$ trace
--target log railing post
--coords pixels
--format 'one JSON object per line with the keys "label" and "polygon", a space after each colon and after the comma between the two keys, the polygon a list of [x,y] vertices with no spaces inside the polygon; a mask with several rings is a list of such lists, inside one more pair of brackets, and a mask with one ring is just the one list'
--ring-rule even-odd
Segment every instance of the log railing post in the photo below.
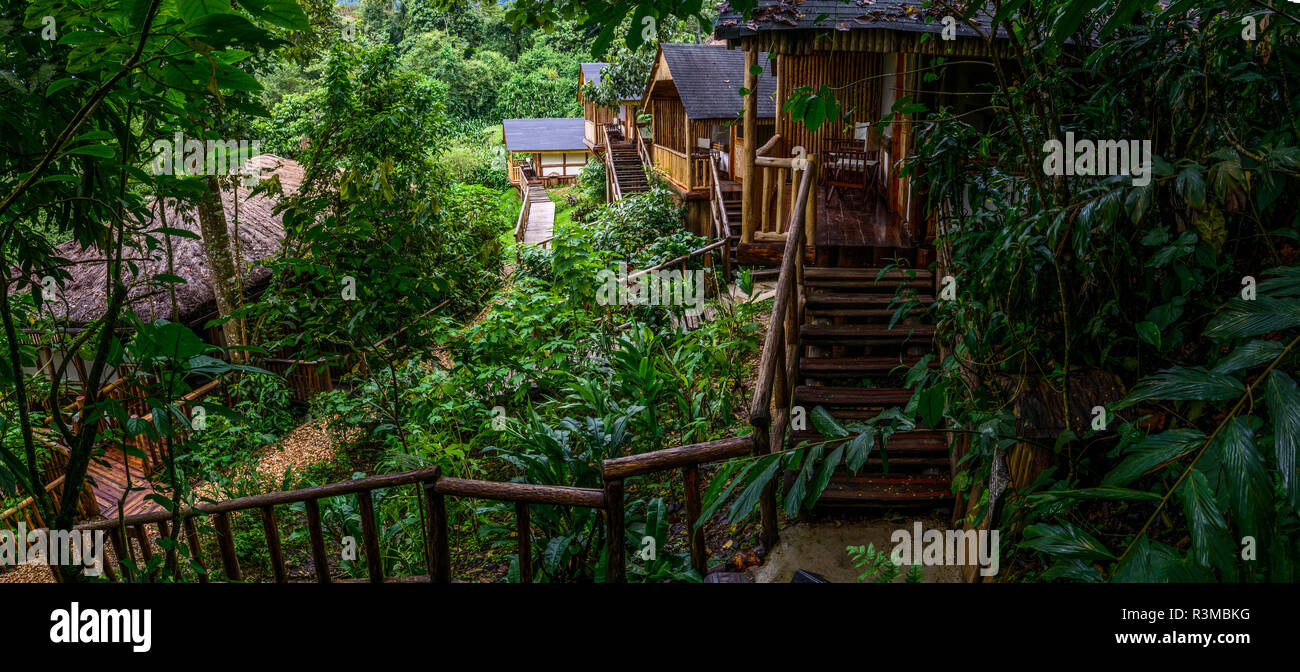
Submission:
{"label": "log railing post", "polygon": [[605,482],[604,489],[607,524],[607,569],[606,582],[611,583],[626,583],[624,508],[624,482],[621,478]]}
{"label": "log railing post", "polygon": [[515,502],[519,573],[521,583],[532,583],[533,579],[531,552],[530,521],[529,505],[525,502]]}
{"label": "log railing post", "polygon": [[276,583],[287,583],[287,572],[284,560],[274,507],[270,504],[261,508],[264,531],[267,540],[274,579]]}
{"label": "log railing post", "polygon": [[228,579],[234,581],[242,581],[242,575],[237,556],[235,552],[232,533],[228,513],[223,511],[213,515],[218,541],[221,552],[224,571]]}
{"label": "log railing post", "polygon": [[686,502],[685,503],[688,535],[690,535],[691,560],[693,568],[703,577],[706,572],[707,553],[703,526],[698,522],[701,512],[701,500],[698,465],[692,465],[683,469],[683,478]]}
{"label": "log railing post", "polygon": [[191,563],[197,565],[198,583],[208,583],[207,569],[202,560],[200,553],[200,542],[198,535],[197,526],[192,516],[187,515],[183,520],[183,526],[190,554]]}
{"label": "log railing post", "polygon": [[432,583],[450,583],[451,576],[449,554],[448,523],[444,495],[437,493],[435,489],[437,478],[425,482],[425,496],[429,529],[428,569]]}
{"label": "log railing post", "polygon": [[744,101],[743,136],[744,137],[743,156],[744,178],[742,184],[742,221],[741,242],[748,243],[753,242],[758,216],[759,193],[755,163],[759,146],[757,139],[757,101],[758,77],[750,71],[758,62],[758,47],[750,46],[745,55],[744,87],[747,91]]}
{"label": "log railing post", "polygon": [[314,568],[319,583],[330,583],[331,579],[321,524],[321,519],[318,499],[309,499],[304,502],[305,507]]}
{"label": "log railing post", "polygon": [[372,494],[368,489],[357,493],[359,505],[369,580],[373,583],[382,583],[384,578],[383,567],[383,561],[380,551]]}

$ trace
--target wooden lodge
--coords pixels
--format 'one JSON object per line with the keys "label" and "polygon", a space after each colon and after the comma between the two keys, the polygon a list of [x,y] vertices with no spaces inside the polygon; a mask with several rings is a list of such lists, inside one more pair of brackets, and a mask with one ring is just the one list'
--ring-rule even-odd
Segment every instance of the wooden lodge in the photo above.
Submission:
{"label": "wooden lodge", "polygon": [[588,99],[585,94],[586,85],[600,86],[602,73],[609,63],[581,63],[578,98],[583,107],[584,140],[588,149],[594,153],[603,153],[609,143],[606,136],[608,126],[612,124],[618,126],[623,138],[631,138],[636,134],[637,116],[641,102],[640,92],[629,92],[622,94],[618,107],[601,106]]}
{"label": "wooden lodge", "polygon": [[508,158],[507,168],[511,184],[523,191],[530,185],[542,184],[548,186],[576,181],[580,171],[590,158],[591,151],[586,142],[583,118],[503,119],[504,140]]}
{"label": "wooden lodge", "polygon": [[[746,129],[739,121],[744,102],[739,93],[745,81],[745,55],[720,44],[661,44],[642,103],[652,117],[653,146],[649,151],[653,163],[664,175],[686,205],[688,227],[700,235],[709,231],[713,175],[716,168],[723,199],[738,191],[744,178],[743,163],[739,161],[746,143]],[[776,81],[764,60],[764,71],[755,89],[759,102],[756,114],[757,127],[749,133],[761,145],[771,137],[776,109],[774,98]]]}
{"label": "wooden lodge", "polygon": [[[793,197],[790,173],[762,166],[767,158],[801,156],[813,159],[815,206],[808,221],[811,243],[822,256],[872,248],[901,250],[921,267],[933,258],[923,244],[934,236],[933,221],[923,206],[924,196],[901,170],[903,160],[916,153],[916,115],[893,111],[899,101],[924,103],[930,112],[946,106],[959,115],[988,105],[985,83],[995,78],[991,62],[998,43],[986,41],[973,29],[959,20],[954,40],[941,39],[943,23],[937,9],[924,8],[919,0],[879,0],[866,8],[833,0],[794,3],[761,1],[753,21],[747,22],[734,12],[722,12],[714,35],[742,54],[746,64],[771,63],[776,82],[774,135],[761,133],[769,102],[760,88],[745,98],[745,130],[773,140],[763,146],[750,145],[737,159],[743,173],[758,164],[760,171],[752,189],[744,188],[739,263],[770,261],[773,252],[762,247],[779,246],[784,237],[783,222]],[[808,87],[814,94],[824,86],[832,87],[844,116],[840,121],[828,120],[814,133],[781,109],[795,91]],[[928,83],[924,75],[932,56],[960,57],[963,63],[948,66],[942,79]],[[987,35],[988,17],[981,14],[976,20]],[[981,117],[976,113],[964,118],[979,127]],[[753,76],[743,84],[754,91]]]}

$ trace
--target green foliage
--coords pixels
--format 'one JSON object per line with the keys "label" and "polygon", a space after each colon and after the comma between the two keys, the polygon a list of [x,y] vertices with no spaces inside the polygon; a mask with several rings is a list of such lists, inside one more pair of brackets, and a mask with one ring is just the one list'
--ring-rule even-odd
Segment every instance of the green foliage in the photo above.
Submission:
{"label": "green foliage", "polygon": [[542,45],[524,52],[514,64],[509,75],[499,89],[495,116],[502,119],[513,118],[577,117],[583,114],[577,98],[577,86],[580,63],[571,56]]}
{"label": "green foliage", "polygon": [[870,580],[875,583],[893,583],[902,573],[906,583],[921,583],[923,579],[923,573],[920,565],[911,565],[904,575],[902,571],[902,565],[892,561],[887,553],[874,550],[874,544],[870,544],[865,547],[861,546],[847,546],[846,549],[855,568],[864,571],[857,577],[859,582]]}
{"label": "green foliage", "polygon": [[[1014,35],[1016,70],[1032,74],[1012,87],[990,86],[990,101],[1009,113],[987,125],[971,122],[923,95],[906,102],[912,114],[931,113],[919,136],[931,207],[953,214],[938,239],[955,261],[949,271],[960,281],[956,299],[938,303],[941,326],[954,336],[954,356],[920,387],[967,391],[949,397],[941,412],[955,427],[978,437],[964,463],[968,483],[984,481],[1014,432],[1000,410],[1017,401],[1013,393],[963,381],[1014,376],[1050,381],[1060,398],[1040,401],[1056,408],[1079,404],[1074,387],[1082,370],[1104,373],[1129,391],[1122,401],[1108,405],[1105,431],[1072,421],[1055,442],[1051,469],[1007,498],[999,525],[1027,525],[1023,544],[1003,565],[1030,577],[1083,581],[1290,581],[1297,552],[1294,449],[1294,346],[1298,318],[1295,273],[1297,120],[1294,22],[1273,22],[1259,36],[1270,45],[1242,40],[1240,17],[1256,10],[1245,0],[1143,6],[1139,3],[1074,0],[1026,13],[1024,3],[1004,3],[1004,27]],[[1041,147],[1069,131],[1082,138],[1140,138],[1152,141],[1151,184],[1137,185],[1131,177],[1043,177]],[[1104,37],[1080,62],[1068,53],[1067,38]],[[936,78],[946,66],[935,58]]]}

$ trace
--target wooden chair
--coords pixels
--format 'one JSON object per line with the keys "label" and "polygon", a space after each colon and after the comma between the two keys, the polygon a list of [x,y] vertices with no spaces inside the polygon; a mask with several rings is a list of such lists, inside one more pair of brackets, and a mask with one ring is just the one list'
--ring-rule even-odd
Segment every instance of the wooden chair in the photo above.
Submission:
{"label": "wooden chair", "polygon": [[868,139],[846,138],[828,139],[827,144],[828,149],[824,153],[824,162],[827,178],[825,182],[828,186],[827,198],[831,198],[837,187],[864,191],[864,197],[870,197],[875,191],[877,187],[879,168],[879,134],[876,132],[876,150],[872,152],[870,146],[871,139],[869,131]]}

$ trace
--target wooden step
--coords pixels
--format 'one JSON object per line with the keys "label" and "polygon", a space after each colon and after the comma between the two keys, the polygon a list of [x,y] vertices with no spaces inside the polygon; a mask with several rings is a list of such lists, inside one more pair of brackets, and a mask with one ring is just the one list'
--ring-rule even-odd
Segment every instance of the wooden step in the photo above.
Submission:
{"label": "wooden step", "polygon": [[915,344],[924,344],[932,340],[935,330],[934,325],[920,324],[916,325],[896,324],[892,329],[882,325],[827,325],[805,324],[800,327],[801,344],[812,342],[819,344],[854,345]]}
{"label": "wooden step", "polygon": [[939,502],[951,500],[951,481],[947,476],[877,475],[859,476],[837,475],[832,477],[818,501],[819,506],[845,506],[879,504],[897,504]]}
{"label": "wooden step", "polygon": [[[881,357],[833,358],[829,357],[821,358],[804,357],[800,359],[800,375],[806,377],[837,378],[851,378],[879,374],[901,373],[912,367],[919,361],[921,357]],[[937,360],[932,360],[929,366],[936,369],[938,365]]]}
{"label": "wooden step", "polygon": [[891,293],[855,293],[833,292],[808,292],[807,297],[807,307],[812,308],[886,308],[895,302],[896,298],[898,303],[914,300],[924,305],[929,305],[935,303],[933,297],[929,295],[919,295],[904,297],[896,297]]}
{"label": "wooden step", "polygon": [[859,290],[875,288],[891,290],[901,286],[919,289],[933,289],[933,273],[924,269],[892,269],[882,274],[879,268],[806,267],[804,271],[805,286],[838,289],[855,289]]}
{"label": "wooden step", "polygon": [[827,406],[872,407],[880,408],[905,405],[913,397],[913,391],[899,388],[868,388],[821,386],[805,386],[795,387],[795,403],[810,409],[818,405]]}
{"label": "wooden step", "polygon": [[[947,466],[948,452],[946,433],[941,431],[920,430],[896,433],[888,439],[886,449],[893,463],[893,456],[920,458],[939,458]],[[790,431],[788,444],[792,447],[803,441],[822,442],[827,438],[816,430],[811,428],[806,430]],[[839,442],[833,441],[829,446],[834,446]]]}

